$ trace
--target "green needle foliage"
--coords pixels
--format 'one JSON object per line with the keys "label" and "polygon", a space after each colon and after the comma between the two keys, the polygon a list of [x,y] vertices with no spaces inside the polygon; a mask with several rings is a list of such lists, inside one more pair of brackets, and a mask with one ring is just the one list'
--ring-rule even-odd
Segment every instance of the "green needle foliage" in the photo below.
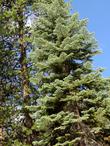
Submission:
{"label": "green needle foliage", "polygon": [[34,112],[32,116],[35,122],[32,128],[35,129],[38,134],[38,136],[33,143],[36,146],[99,146],[106,145],[104,139],[104,135],[110,135],[110,122],[109,118],[110,112],[110,107],[108,104],[110,101],[109,95],[106,89],[109,88],[109,82],[101,77],[101,73],[102,69],[97,70],[93,70],[92,63],[93,56],[99,53],[97,49],[97,43],[94,37],[94,35],[87,30],[87,19],[80,20],[77,13],[71,15],[69,11],[69,5],[62,0],[51,0],[46,3],[42,1],[34,5],[36,11],[42,14],[34,23],[33,36],[34,49],[32,53],[31,57],[36,68],[36,73],[31,80],[38,88],[39,94],[39,98],[37,101],[37,106],[33,106],[29,107],[30,111]]}
{"label": "green needle foliage", "polygon": [[[7,13],[8,10],[10,10],[10,2],[2,1],[0,1],[0,145],[2,146],[6,145],[4,146],[10,145],[12,133],[13,125],[14,125],[13,120],[13,119],[17,113],[16,109],[16,105],[20,103],[19,102],[18,94],[20,91],[20,86],[18,74],[18,52],[14,45],[15,40],[16,42],[16,38],[14,35],[12,27],[12,22],[10,22],[10,18],[8,14]],[[2,130],[2,134],[1,132]]]}
{"label": "green needle foliage", "polygon": [[[80,20],[78,14],[79,13],[70,14],[70,4],[65,2],[64,0],[0,0],[0,146],[110,146],[110,78],[105,79],[101,75],[102,69],[93,70],[93,57],[100,52],[97,48],[97,42],[94,37],[94,34],[89,32],[87,28],[87,19]],[[30,20],[32,24],[32,28],[28,23]],[[33,50],[30,57],[30,52],[33,46]]]}
{"label": "green needle foliage", "polygon": [[[32,0],[31,2],[26,0],[12,0],[6,1],[0,0],[0,146],[8,146],[12,146],[13,144],[17,146],[20,140],[21,144],[24,143],[30,143],[26,141],[30,138],[28,138],[30,134],[26,131],[28,128],[25,131],[24,129],[27,125],[24,126],[24,123],[29,124],[30,124],[30,121],[26,122],[25,121],[24,119],[28,118],[28,115],[24,117],[24,111],[22,110],[22,106],[24,108],[25,103],[24,98],[24,92],[26,95],[26,90],[28,90],[26,85],[28,81],[27,77],[28,63],[27,50],[30,50],[31,47],[30,42],[29,35],[30,37],[30,28],[27,24],[28,15],[30,14],[30,7],[32,3]],[[1,141],[2,141],[3,144],[1,145]],[[24,87],[25,85],[25,89],[24,91]],[[30,99],[28,96],[28,100]],[[2,133],[1,135],[1,131],[3,131]]]}

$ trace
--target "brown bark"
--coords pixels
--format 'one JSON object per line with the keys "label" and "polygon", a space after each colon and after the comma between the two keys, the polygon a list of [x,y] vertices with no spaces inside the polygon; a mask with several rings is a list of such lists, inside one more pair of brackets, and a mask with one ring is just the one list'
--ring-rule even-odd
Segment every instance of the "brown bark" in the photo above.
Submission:
{"label": "brown bark", "polygon": [[[79,146],[86,146],[85,142],[84,141],[84,137],[83,134],[79,143]],[[77,102],[75,105],[75,112],[78,117],[80,117],[80,114]],[[84,132],[83,129],[82,125],[83,124],[79,123],[77,125],[77,130],[81,130],[79,131]]]}
{"label": "brown bark", "polygon": [[[29,111],[24,107],[28,105],[29,105],[30,92],[29,81],[28,69],[27,64],[27,60],[26,62],[27,58],[26,52],[25,41],[25,25],[24,21],[23,10],[22,5],[18,10],[18,24],[19,41],[20,57],[21,73],[22,84],[23,100],[23,106],[24,104],[23,110],[25,118],[24,121],[24,125],[25,127],[30,129],[31,128],[33,123],[31,118],[29,114]],[[32,142],[31,137],[32,136],[28,135],[26,141],[27,144],[31,144],[32,146]]]}
{"label": "brown bark", "polygon": [[[102,144],[97,142],[96,140],[95,142],[95,137],[93,133],[92,134],[88,126],[86,125],[82,122],[81,122],[77,124],[77,130],[83,133],[81,136],[81,139],[78,145],[79,146],[89,146],[87,145],[96,146],[102,146]],[[76,115],[80,118],[80,112],[78,104],[76,102],[75,107],[75,111]]]}

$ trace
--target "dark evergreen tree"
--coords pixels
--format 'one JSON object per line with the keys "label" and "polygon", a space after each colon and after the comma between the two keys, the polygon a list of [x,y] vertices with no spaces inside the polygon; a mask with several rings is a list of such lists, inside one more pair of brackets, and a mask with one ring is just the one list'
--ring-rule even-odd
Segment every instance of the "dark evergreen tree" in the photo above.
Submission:
{"label": "dark evergreen tree", "polygon": [[10,129],[12,129],[12,117],[13,117],[16,110],[16,106],[18,99],[18,94],[20,90],[18,75],[17,71],[18,65],[18,57],[16,48],[14,47],[14,43],[16,39],[16,38],[12,32],[12,24],[10,21],[9,15],[7,13],[8,10],[10,10],[10,6],[8,2],[6,4],[6,1],[0,1],[0,125],[1,131],[4,133],[0,134],[4,137],[1,140],[3,144],[1,144],[6,146],[7,144],[10,140]]}
{"label": "dark evergreen tree", "polygon": [[[4,138],[5,144],[6,145],[22,145],[31,144],[31,136],[30,127],[32,123],[32,119],[30,117],[28,112],[25,107],[25,106],[29,104],[30,100],[30,87],[28,77],[29,77],[28,70],[29,65],[27,60],[27,53],[30,49],[31,47],[29,39],[30,35],[30,29],[27,25],[28,18],[30,14],[30,7],[32,3],[32,1],[20,0],[15,0],[3,1],[1,0],[0,11],[0,21],[1,19],[0,28],[0,62],[1,60],[0,69],[1,70],[0,75],[1,86],[0,93],[1,99],[0,103],[1,108],[0,113],[4,118],[0,120],[0,127],[2,127],[2,132],[4,129],[4,133],[8,132],[10,134]],[[11,114],[10,112],[11,109]]]}
{"label": "dark evergreen tree", "polygon": [[[30,49],[30,38],[29,40],[30,34],[30,27],[28,26],[27,25],[28,18],[30,13],[30,8],[32,1],[22,0],[17,0],[11,3],[12,7],[11,6],[10,12],[8,12],[12,19],[13,27],[15,31],[16,39],[15,45],[18,51],[19,61],[19,63],[18,61],[20,67],[19,69],[19,73],[21,89],[21,95],[20,99],[21,101],[21,105],[16,105],[21,108],[21,111],[16,119],[18,120],[16,125],[17,127],[15,133],[15,140],[14,145],[32,145],[32,132],[30,129],[32,125],[32,120],[29,114],[29,112],[25,107],[25,106],[30,104],[30,93],[31,95],[29,80],[29,71],[28,69],[29,67],[27,54]],[[21,118],[21,122],[20,120]]]}
{"label": "dark evergreen tree", "polygon": [[30,111],[34,111],[34,114],[32,114],[33,119],[35,119],[35,122],[32,128],[35,129],[38,134],[33,144],[37,146],[105,146],[104,136],[107,130],[110,135],[110,121],[109,116],[110,112],[110,108],[107,104],[108,100],[110,102],[109,96],[106,91],[106,85],[107,81],[101,77],[101,69],[95,71],[92,66],[92,62],[93,56],[99,52],[97,49],[97,43],[92,33],[87,30],[87,20],[80,20],[77,13],[70,15],[68,4],[64,2],[64,0],[51,0],[47,2],[41,1],[34,5],[39,12],[43,15],[36,19],[33,25],[34,27],[33,31],[34,49],[31,57],[36,68],[36,73],[31,80],[38,88],[39,93],[40,97],[37,101],[37,106],[33,106],[29,107]]}

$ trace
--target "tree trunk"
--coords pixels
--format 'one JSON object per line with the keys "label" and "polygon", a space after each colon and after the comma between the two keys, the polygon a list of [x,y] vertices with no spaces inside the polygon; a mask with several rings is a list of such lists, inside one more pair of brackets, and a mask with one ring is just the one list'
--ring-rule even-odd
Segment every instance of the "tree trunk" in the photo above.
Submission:
{"label": "tree trunk", "polygon": [[[21,6],[18,10],[18,26],[19,30],[18,28],[19,32],[18,31],[19,35],[19,41],[20,57],[21,73],[22,85],[23,101],[23,110],[25,118],[24,121],[24,125],[25,127],[30,129],[31,128],[33,123],[31,118],[29,114],[29,111],[24,107],[28,105],[29,105],[30,92],[29,81],[28,69],[27,64],[27,57],[26,53],[25,40],[25,26],[23,13],[23,9]],[[32,141],[30,137],[30,136],[31,135],[27,136],[26,142],[27,144],[31,144],[32,146]]]}
{"label": "tree trunk", "polygon": [[[75,108],[75,112],[78,117],[80,117],[80,112],[79,111],[78,104],[76,102]],[[84,138],[84,137],[83,135],[80,141],[78,146],[86,146]],[[77,130],[81,130],[79,131],[84,132],[82,127],[81,123],[78,123],[77,126]]]}

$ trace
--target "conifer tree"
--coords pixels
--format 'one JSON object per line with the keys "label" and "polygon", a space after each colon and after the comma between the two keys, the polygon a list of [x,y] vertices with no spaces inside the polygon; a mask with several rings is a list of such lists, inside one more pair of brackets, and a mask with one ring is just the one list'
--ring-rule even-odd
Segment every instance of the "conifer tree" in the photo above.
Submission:
{"label": "conifer tree", "polygon": [[[29,42],[30,29],[27,25],[28,14],[29,14],[32,1],[22,0],[11,0],[7,1],[0,1],[1,2],[0,9],[1,12],[0,17],[2,21],[1,20],[0,35],[0,44],[1,66],[0,64],[1,73],[0,75],[1,79],[0,81],[4,81],[1,85],[2,87],[6,87],[3,91],[1,87],[1,89],[4,93],[4,95],[2,95],[2,99],[5,98],[9,98],[9,99],[5,104],[2,102],[0,103],[4,104],[3,110],[8,108],[6,106],[7,104],[9,108],[6,114],[2,109],[1,113],[4,113],[5,120],[6,122],[6,117],[8,112],[10,108],[15,105],[13,112],[14,113],[10,113],[10,117],[8,117],[8,121],[10,121],[9,125],[7,125],[6,129],[8,130],[9,134],[8,140],[8,145],[17,145],[15,146],[22,144],[26,145],[31,143],[31,137],[30,139],[31,132],[29,131],[32,123],[32,119],[30,117],[28,112],[25,107],[25,106],[29,104],[30,98],[30,93],[29,91],[30,89],[28,77],[29,76],[28,71],[27,51],[30,49],[30,40]],[[5,141],[6,142],[6,138]]]}
{"label": "conifer tree", "polygon": [[30,33],[29,26],[27,26],[27,23],[30,5],[31,5],[32,1],[22,0],[17,0],[11,3],[12,7],[10,11],[10,15],[12,16],[12,20],[14,24],[15,33],[17,37],[16,44],[15,44],[18,50],[19,54],[19,63],[20,67],[19,70],[20,74],[19,74],[21,81],[20,79],[21,87],[21,96],[20,98],[22,102],[21,109],[22,109],[20,115],[18,116],[22,115],[23,117],[22,121],[20,124],[18,121],[18,126],[19,130],[15,132],[19,133],[17,134],[17,138],[15,141],[14,145],[31,145],[31,133],[30,129],[32,125],[32,120],[27,109],[24,107],[27,105],[29,105],[30,99],[30,93],[29,76],[28,63],[27,54],[28,50],[29,52],[30,47],[30,43],[29,39]]}
{"label": "conifer tree", "polygon": [[33,52],[31,56],[33,63],[36,68],[36,73],[31,80],[35,85],[37,85],[40,97],[37,101],[37,106],[32,106],[28,108],[35,113],[31,116],[36,120],[32,128],[35,129],[38,134],[36,141],[32,142],[36,146],[99,146],[106,145],[104,139],[105,131],[110,131],[110,121],[108,117],[110,113],[108,109],[107,103],[109,100],[109,96],[106,91],[106,81],[102,78],[100,73],[101,69],[95,71],[92,66],[92,62],[93,56],[100,52],[97,49],[97,43],[92,33],[87,30],[87,20],[80,20],[77,13],[71,15],[69,11],[68,4],[64,2],[64,0],[51,0],[46,3],[44,1],[40,1],[35,5],[43,15],[36,19],[36,22],[34,22],[33,37],[34,48]]}
{"label": "conifer tree", "polygon": [[10,135],[8,130],[11,128],[11,118],[16,108],[16,97],[18,97],[19,85],[17,74],[16,70],[17,66],[18,59],[16,49],[15,50],[13,43],[14,45],[15,38],[14,38],[10,27],[11,25],[9,17],[6,13],[10,8],[9,2],[6,3],[6,1],[0,1],[0,139],[1,145],[5,145],[6,146],[6,144],[8,140],[10,141],[9,135]]}

